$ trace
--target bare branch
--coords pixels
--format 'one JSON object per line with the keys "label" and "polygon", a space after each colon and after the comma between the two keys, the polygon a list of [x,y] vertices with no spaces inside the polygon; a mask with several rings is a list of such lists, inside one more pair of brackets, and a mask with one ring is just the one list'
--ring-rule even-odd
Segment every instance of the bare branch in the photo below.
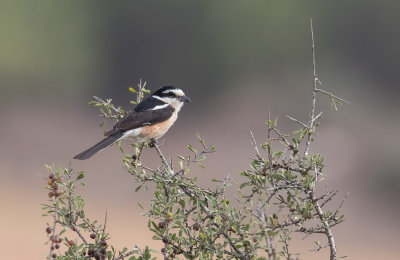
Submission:
{"label": "bare branch", "polygon": [[54,206],[53,220],[52,235],[53,239],[51,241],[50,251],[49,255],[49,259],[51,259],[51,256],[54,249],[54,243],[55,233],[58,216],[57,212],[57,208],[55,207]]}
{"label": "bare branch", "polygon": [[[109,102],[107,102],[98,97],[94,96],[93,97],[93,98],[104,105],[109,105]],[[113,106],[108,106],[117,113],[120,113],[120,111]]]}
{"label": "bare branch", "polygon": [[317,88],[316,87],[315,92],[319,92],[327,95],[333,98],[346,103],[349,104],[350,104],[350,102],[345,100],[345,99],[339,97],[334,95],[331,93],[321,89]]}
{"label": "bare branch", "polygon": [[142,98],[144,94],[143,95],[143,90],[146,84],[145,82],[143,85],[142,80],[141,78],[139,81],[138,88],[139,92],[138,90],[137,101],[138,105],[142,100]]}
{"label": "bare branch", "polygon": [[322,110],[318,115],[313,118],[312,121],[314,121],[314,122],[319,118],[322,116],[323,112]]}
{"label": "bare branch", "polygon": [[287,118],[299,124],[305,128],[309,129],[308,128],[308,125],[307,125],[304,123],[292,117],[288,116],[286,116]]}
{"label": "bare branch", "polygon": [[318,80],[316,72],[315,53],[314,33],[313,28],[312,20],[310,17],[310,29],[311,33],[312,53],[313,74],[313,82],[312,101],[312,105],[310,119],[311,117],[308,127],[309,130],[308,133],[304,155],[307,156],[309,153],[309,151],[311,143],[312,131],[314,124],[315,120],[313,120],[315,116],[316,101],[317,91],[316,93],[317,86],[317,82]]}
{"label": "bare branch", "polygon": [[324,214],[320,205],[318,201],[315,200],[315,195],[313,194],[311,199],[314,203],[314,206],[317,213],[318,217],[322,223],[324,227],[324,232],[327,237],[330,249],[330,260],[335,260],[336,258],[336,247],[334,238],[332,233],[331,228],[328,222],[325,218]]}
{"label": "bare branch", "polygon": [[85,245],[86,246],[88,247],[88,244],[86,240],[79,230],[75,224],[72,225],[72,226],[74,230],[78,235],[81,239]]}
{"label": "bare branch", "polygon": [[159,147],[158,143],[156,139],[153,139],[151,140],[152,144],[156,150],[158,155],[163,163],[167,168],[170,174],[171,172],[172,174],[172,170],[169,164]]}
{"label": "bare branch", "polygon": [[107,217],[108,215],[106,210],[105,215],[104,224],[102,232],[103,236],[104,236],[106,228],[107,222]]}
{"label": "bare branch", "polygon": [[251,139],[252,145],[256,152],[258,160],[259,159],[261,159],[262,158],[259,151],[255,138],[252,131],[250,131],[251,137]]}
{"label": "bare branch", "polygon": [[324,248],[328,247],[329,246],[329,242],[328,244],[320,245],[320,244],[316,247],[313,249],[309,251],[312,251],[317,252]]}

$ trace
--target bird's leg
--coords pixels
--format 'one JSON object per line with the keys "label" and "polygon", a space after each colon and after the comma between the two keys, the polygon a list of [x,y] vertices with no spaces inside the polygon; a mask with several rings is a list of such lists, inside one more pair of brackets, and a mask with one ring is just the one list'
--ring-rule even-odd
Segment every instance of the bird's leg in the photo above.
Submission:
{"label": "bird's leg", "polygon": [[156,139],[152,138],[151,138],[148,146],[150,147],[148,148],[154,148],[157,144],[157,143]]}

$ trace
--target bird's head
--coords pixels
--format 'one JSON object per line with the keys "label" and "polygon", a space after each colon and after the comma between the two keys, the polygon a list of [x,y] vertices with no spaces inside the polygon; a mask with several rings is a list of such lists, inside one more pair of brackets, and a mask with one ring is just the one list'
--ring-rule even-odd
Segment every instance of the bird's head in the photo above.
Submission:
{"label": "bird's head", "polygon": [[151,96],[164,102],[168,104],[177,110],[181,110],[180,109],[185,102],[191,102],[190,98],[187,97],[182,90],[176,87],[170,86],[165,86],[156,90]]}

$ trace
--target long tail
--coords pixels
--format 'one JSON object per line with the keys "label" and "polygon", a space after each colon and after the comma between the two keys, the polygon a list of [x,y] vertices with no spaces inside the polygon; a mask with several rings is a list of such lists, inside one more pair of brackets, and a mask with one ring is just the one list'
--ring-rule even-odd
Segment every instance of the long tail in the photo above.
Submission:
{"label": "long tail", "polygon": [[98,152],[107,147],[111,145],[115,142],[122,137],[123,134],[121,133],[116,133],[107,137],[98,143],[84,151],[73,157],[74,159],[85,160],[89,158]]}

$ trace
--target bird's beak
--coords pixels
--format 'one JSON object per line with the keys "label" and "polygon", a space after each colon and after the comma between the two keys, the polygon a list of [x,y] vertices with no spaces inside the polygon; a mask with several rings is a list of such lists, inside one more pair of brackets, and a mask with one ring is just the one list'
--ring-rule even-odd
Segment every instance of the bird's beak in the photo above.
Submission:
{"label": "bird's beak", "polygon": [[186,102],[191,102],[191,99],[190,98],[186,96],[183,96],[179,98],[181,100],[179,101]]}

